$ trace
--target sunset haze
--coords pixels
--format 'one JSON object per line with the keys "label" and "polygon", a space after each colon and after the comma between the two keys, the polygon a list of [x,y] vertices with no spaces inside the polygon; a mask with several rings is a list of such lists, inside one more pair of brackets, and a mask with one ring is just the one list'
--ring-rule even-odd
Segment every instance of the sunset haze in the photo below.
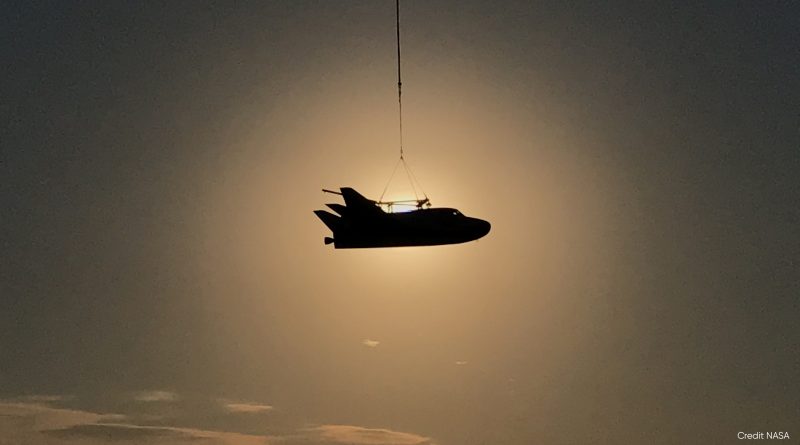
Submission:
{"label": "sunset haze", "polygon": [[[391,1],[296,1],[278,2],[74,2],[10,1],[0,6],[0,52],[5,68],[0,96],[0,445],[106,445],[119,443],[340,445],[738,444],[737,432],[782,431],[800,439],[800,78],[800,8],[789,2],[655,2],[401,1],[404,156],[433,204],[491,222],[491,233],[476,241],[450,246],[338,250],[322,243],[331,231],[311,212],[339,199],[320,190],[350,187],[377,200],[398,158],[395,4]],[[385,198],[412,198],[404,177],[396,177]]]}

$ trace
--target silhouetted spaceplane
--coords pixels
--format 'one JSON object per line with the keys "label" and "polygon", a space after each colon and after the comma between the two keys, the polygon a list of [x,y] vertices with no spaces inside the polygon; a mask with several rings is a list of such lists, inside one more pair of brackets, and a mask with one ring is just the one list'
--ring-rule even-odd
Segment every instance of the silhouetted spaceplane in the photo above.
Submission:
{"label": "silhouetted spaceplane", "polygon": [[343,196],[345,204],[326,204],[341,216],[322,210],[313,211],[333,232],[333,237],[324,237],[325,244],[333,244],[335,248],[364,248],[441,245],[462,243],[479,239],[490,231],[490,223],[480,219],[468,217],[454,208],[423,208],[419,201],[417,210],[405,212],[386,212],[379,207],[378,203],[365,197],[350,187],[342,187],[340,192],[330,192]]}

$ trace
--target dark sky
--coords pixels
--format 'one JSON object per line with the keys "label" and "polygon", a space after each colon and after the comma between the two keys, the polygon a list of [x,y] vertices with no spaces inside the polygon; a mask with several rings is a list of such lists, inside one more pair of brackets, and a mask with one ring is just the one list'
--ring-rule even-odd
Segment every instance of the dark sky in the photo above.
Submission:
{"label": "dark sky", "polygon": [[334,251],[321,243],[328,232],[311,212],[332,199],[318,189],[351,186],[377,199],[398,155],[393,1],[115,2],[9,1],[0,5],[0,179],[0,434],[27,444],[105,444],[119,438],[169,444],[191,439],[212,443],[505,444],[730,443],[739,432],[785,431],[800,438],[800,57],[800,8],[793,2],[585,2],[406,1],[402,3],[404,136],[407,157],[434,204],[492,221],[493,231],[478,242],[455,246],[371,251]]}

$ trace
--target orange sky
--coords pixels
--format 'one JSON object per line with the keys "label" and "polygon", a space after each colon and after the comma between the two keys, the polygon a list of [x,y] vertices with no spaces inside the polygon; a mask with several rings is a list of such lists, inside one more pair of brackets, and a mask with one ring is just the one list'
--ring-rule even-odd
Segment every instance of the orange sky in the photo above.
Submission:
{"label": "orange sky", "polygon": [[[0,331],[0,438],[38,444],[178,443],[395,444],[728,443],[741,431],[787,431],[799,437],[797,254],[798,188],[796,51],[787,50],[797,33],[788,6],[615,5],[605,7],[521,2],[404,2],[403,91],[405,156],[432,202],[492,222],[490,234],[474,243],[430,248],[335,250],[322,244],[329,231],[311,212],[339,198],[319,191],[348,185],[377,200],[398,156],[393,3],[375,2],[297,2],[276,3],[67,6],[8,5],[0,26],[15,35],[0,46],[16,67],[1,89],[9,148],[2,156],[3,198]],[[407,194],[400,177],[386,198]]]}

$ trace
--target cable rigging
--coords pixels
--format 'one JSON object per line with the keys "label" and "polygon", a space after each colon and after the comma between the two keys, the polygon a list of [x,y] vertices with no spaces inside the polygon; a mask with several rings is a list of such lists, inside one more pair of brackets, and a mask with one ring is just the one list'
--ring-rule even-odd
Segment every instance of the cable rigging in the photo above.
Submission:
{"label": "cable rigging", "polygon": [[[380,197],[376,204],[387,205],[390,212],[394,204],[403,205],[410,205],[412,202],[419,210],[424,206],[431,207],[430,201],[408,165],[404,157],[403,138],[402,105],[401,55],[400,32],[400,17],[399,0],[396,0],[396,32],[397,54],[397,73],[399,124],[399,152],[400,156]],[[398,168],[402,164],[405,171],[415,197],[415,200],[383,201],[383,197],[387,191]],[[420,200],[417,190],[417,185],[424,198]]]}

